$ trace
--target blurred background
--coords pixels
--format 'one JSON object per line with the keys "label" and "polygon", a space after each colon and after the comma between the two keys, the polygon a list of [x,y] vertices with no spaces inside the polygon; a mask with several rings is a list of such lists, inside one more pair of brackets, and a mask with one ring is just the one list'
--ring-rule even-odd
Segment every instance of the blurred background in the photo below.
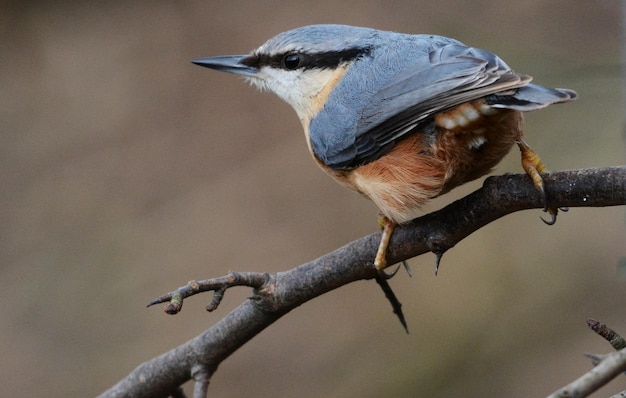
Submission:
{"label": "blurred background", "polygon": [[[198,335],[249,296],[249,289],[231,289],[217,312],[205,313],[209,295],[190,298],[179,316],[168,316],[158,307],[144,308],[150,299],[195,279],[222,276],[230,270],[269,272],[283,271],[313,259],[377,229],[375,205],[335,184],[311,161],[296,114],[277,98],[256,91],[235,77],[191,65],[190,60],[204,56],[246,53],[281,31],[313,23],[343,23],[411,33],[443,34],[497,53],[517,71],[532,75],[539,84],[576,89],[579,101],[527,115],[527,139],[552,170],[624,164],[624,108],[620,76],[621,4],[617,1],[390,1],[242,2],[230,1],[121,1],[5,1],[0,3],[0,179],[2,190],[0,196],[0,396],[97,396],[142,363]],[[401,272],[390,282],[402,303],[412,334],[406,335],[374,281],[354,283],[308,303],[284,317],[225,361],[211,381],[211,397],[315,397],[544,396],[591,369],[584,352],[605,353],[612,348],[585,326],[591,316],[626,334],[626,277],[617,266],[626,254],[625,208],[572,209],[551,228],[540,222],[541,210],[518,212],[482,228],[445,254],[438,277],[434,275],[434,254],[412,259],[413,279]],[[431,204],[425,211],[435,210],[481,186],[479,181],[457,189]],[[515,149],[494,173],[523,172]],[[608,396],[626,388],[622,377],[596,395]]]}

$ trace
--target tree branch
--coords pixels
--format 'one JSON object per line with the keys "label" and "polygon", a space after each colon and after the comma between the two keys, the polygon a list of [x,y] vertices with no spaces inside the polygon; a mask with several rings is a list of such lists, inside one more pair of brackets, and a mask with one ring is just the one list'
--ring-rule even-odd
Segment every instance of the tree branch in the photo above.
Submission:
{"label": "tree branch", "polygon": [[587,319],[587,325],[596,333],[610,343],[613,348],[617,351],[606,355],[586,354],[591,360],[594,368],[568,385],[556,391],[546,398],[563,398],[584,397],[589,395],[599,389],[621,373],[626,371],[626,341],[618,334],[606,325],[594,319]]}
{"label": "tree branch", "polygon": [[598,389],[606,384],[618,375],[626,370],[626,350],[624,349],[606,355],[600,363],[588,372],[568,385],[556,391],[546,398],[563,398],[586,397]]}
{"label": "tree branch", "polygon": [[[158,397],[171,395],[182,384],[192,378],[202,383],[195,390],[195,397],[205,397],[209,379],[222,361],[253,337],[285,314],[309,300],[353,281],[375,278],[376,272],[372,264],[381,234],[375,233],[352,242],[320,258],[287,271],[274,274],[253,273],[231,274],[226,277],[191,283],[155,300],[151,304],[170,301],[165,310],[173,314],[181,309],[183,298],[209,289],[216,292],[209,309],[214,309],[228,287],[238,285],[251,286],[254,292],[251,297],[202,334],[174,349],[142,364],[100,397]],[[428,214],[397,228],[394,232],[387,255],[388,263],[393,264],[432,251],[439,256],[479,228],[503,216],[520,210],[545,207],[540,196],[527,175],[505,175],[487,178],[482,188],[436,212]],[[600,207],[626,204],[626,166],[554,172],[543,174],[550,206],[565,207]]]}

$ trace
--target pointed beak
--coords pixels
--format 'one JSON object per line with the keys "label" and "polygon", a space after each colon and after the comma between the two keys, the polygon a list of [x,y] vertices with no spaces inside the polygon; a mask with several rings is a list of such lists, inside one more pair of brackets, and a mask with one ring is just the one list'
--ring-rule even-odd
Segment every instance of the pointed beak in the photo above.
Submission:
{"label": "pointed beak", "polygon": [[255,76],[259,71],[259,69],[244,64],[242,61],[246,59],[249,55],[235,55],[233,56],[220,56],[197,59],[192,61],[192,63],[198,65],[220,71],[245,76]]}

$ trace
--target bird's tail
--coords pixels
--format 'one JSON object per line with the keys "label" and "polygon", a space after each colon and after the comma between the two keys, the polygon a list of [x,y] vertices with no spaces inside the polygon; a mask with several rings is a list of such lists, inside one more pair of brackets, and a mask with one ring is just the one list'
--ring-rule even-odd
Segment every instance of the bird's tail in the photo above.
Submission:
{"label": "bird's tail", "polygon": [[578,95],[575,91],[562,88],[549,88],[534,84],[528,84],[516,89],[487,96],[486,103],[495,108],[500,108],[511,109],[521,111],[529,111],[541,109],[553,104],[572,101],[576,99]]}

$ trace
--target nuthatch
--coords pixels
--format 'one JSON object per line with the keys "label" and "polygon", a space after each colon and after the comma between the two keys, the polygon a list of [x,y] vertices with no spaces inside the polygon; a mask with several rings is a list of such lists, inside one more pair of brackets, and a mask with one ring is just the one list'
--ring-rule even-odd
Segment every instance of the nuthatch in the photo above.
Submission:
{"label": "nuthatch", "polygon": [[[309,148],[319,166],[341,184],[370,198],[380,208],[383,233],[374,264],[379,271],[386,267],[386,250],[395,226],[411,219],[423,204],[457,186],[485,175],[517,144],[521,150],[522,164],[546,202],[541,174],[545,169],[538,156],[523,140],[523,112],[540,109],[552,104],[574,100],[578,96],[573,90],[548,88],[530,83],[532,77],[515,72],[495,54],[485,50],[469,47],[454,39],[433,35],[411,35],[343,25],[314,25],[299,28],[279,34],[247,55],[211,57],[195,60],[195,64],[239,75],[262,90],[271,91],[291,105],[301,121]],[[550,224],[555,221],[558,209],[545,207],[551,216]]]}

